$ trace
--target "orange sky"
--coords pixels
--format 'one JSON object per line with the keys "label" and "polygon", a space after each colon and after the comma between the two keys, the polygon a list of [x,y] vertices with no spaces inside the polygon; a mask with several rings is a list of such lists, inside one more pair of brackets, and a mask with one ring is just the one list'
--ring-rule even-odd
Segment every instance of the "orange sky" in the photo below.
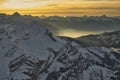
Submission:
{"label": "orange sky", "polygon": [[92,15],[105,15],[103,14],[110,16],[120,16],[120,0],[0,0],[0,13],[4,13],[11,14],[17,11],[18,12],[22,14],[30,14],[34,16],[39,16],[43,15],[48,16],[58,15],[61,16],[75,16]]}

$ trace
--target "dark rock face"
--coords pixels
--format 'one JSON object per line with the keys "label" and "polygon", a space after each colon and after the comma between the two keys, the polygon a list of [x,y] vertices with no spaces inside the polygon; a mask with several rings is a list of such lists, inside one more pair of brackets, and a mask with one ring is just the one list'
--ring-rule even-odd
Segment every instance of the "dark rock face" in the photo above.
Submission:
{"label": "dark rock face", "polygon": [[[28,16],[19,16],[19,20],[14,20],[18,18],[18,16],[17,16],[13,18],[13,16],[5,16],[6,18],[10,18],[12,22],[1,22],[0,29],[0,62],[0,79],[3,80],[119,80],[120,78],[120,53],[104,47],[85,47],[68,40],[65,40],[55,36],[51,33],[43,26],[40,23],[38,19]],[[33,19],[31,20],[29,22],[29,19]]]}

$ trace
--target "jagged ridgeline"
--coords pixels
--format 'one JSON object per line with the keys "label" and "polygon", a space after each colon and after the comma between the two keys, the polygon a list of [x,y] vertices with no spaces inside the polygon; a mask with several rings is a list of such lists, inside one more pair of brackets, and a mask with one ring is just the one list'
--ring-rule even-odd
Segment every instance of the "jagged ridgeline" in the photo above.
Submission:
{"label": "jagged ridgeline", "polygon": [[0,16],[0,80],[120,80],[120,53],[104,47],[92,47],[82,46],[82,44],[78,44],[73,41],[66,40],[55,36],[43,25],[41,19],[40,21],[38,17],[26,16],[28,15],[22,16],[18,13],[16,13],[12,15],[8,15],[2,14]]}

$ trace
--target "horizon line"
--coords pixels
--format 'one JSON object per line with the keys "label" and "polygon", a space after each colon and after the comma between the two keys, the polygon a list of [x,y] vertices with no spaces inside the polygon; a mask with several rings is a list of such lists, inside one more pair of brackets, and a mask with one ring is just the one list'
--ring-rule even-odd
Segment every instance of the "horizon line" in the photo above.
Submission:
{"label": "horizon line", "polygon": [[[70,15],[66,16],[57,15],[53,15],[47,16],[43,14],[44,15],[36,16],[37,17],[100,17],[104,16],[109,17],[120,17],[120,15],[111,15],[111,16],[106,14],[96,15],[88,15],[84,14],[86,15],[74,16],[68,16]],[[11,16],[15,14],[16,13],[17,13],[22,16],[31,16],[36,17],[34,15],[30,14],[21,14],[21,13],[16,11],[16,12],[11,13],[13,14],[9,14],[2,12],[0,12],[0,15],[3,14]]]}

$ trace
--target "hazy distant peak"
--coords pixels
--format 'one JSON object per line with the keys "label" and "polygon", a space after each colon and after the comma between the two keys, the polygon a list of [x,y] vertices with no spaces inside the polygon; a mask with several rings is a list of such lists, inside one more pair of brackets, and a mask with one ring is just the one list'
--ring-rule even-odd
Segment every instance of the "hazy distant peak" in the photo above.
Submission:
{"label": "hazy distant peak", "polygon": [[99,17],[103,18],[107,18],[107,16],[105,15],[103,15]]}
{"label": "hazy distant peak", "polygon": [[20,13],[18,12],[16,12],[12,15],[15,16],[20,16]]}

